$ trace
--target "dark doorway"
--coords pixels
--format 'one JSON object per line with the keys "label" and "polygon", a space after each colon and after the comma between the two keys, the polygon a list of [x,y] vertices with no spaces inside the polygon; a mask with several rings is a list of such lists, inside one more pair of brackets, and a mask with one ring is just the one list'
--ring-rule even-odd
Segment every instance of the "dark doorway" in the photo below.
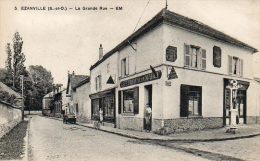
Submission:
{"label": "dark doorway", "polygon": [[152,124],[152,118],[151,116],[148,120],[147,115],[146,108],[148,104],[149,106],[152,110],[152,85],[148,85],[146,86],[145,87],[145,107],[144,111],[145,109],[144,116],[145,114],[144,119],[144,129],[147,130],[151,130]]}
{"label": "dark doorway", "polygon": [[[247,122],[246,118],[247,116],[247,90],[249,86],[249,82],[241,81],[238,80],[238,84],[242,87],[238,89],[236,98],[237,102],[236,108],[238,108],[238,111],[237,124],[246,124]],[[230,107],[231,109],[230,105],[231,97],[230,99],[231,93],[229,89],[227,89],[227,87],[229,83],[229,79],[224,79],[224,92],[223,117],[223,125],[229,125],[230,123]]]}

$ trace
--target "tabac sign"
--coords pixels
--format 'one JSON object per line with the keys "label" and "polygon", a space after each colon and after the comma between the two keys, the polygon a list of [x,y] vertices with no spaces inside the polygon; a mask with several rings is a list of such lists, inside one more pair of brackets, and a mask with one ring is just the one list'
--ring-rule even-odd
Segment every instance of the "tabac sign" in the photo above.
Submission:
{"label": "tabac sign", "polygon": [[127,80],[121,82],[120,85],[121,88],[137,84],[146,82],[155,80],[160,79],[162,74],[161,71],[156,71],[156,76],[154,73],[150,73],[137,77]]}

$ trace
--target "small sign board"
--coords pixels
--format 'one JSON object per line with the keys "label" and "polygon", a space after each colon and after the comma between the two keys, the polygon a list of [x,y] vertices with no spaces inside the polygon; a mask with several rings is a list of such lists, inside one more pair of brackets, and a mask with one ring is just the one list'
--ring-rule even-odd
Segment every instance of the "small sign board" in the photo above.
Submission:
{"label": "small sign board", "polygon": [[168,46],[166,49],[166,60],[171,62],[175,62],[177,58],[177,48],[172,46]]}
{"label": "small sign board", "polygon": [[177,74],[174,68],[175,67],[168,67],[168,80],[174,79],[178,78]]}

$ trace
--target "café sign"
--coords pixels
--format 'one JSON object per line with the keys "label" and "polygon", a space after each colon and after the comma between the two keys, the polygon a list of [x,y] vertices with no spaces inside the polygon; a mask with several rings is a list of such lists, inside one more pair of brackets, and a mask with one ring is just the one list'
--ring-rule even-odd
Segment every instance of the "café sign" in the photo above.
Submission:
{"label": "caf\u00e9 sign", "polygon": [[150,73],[137,77],[127,80],[121,82],[120,85],[121,88],[137,84],[151,81],[156,80],[161,78],[162,72],[160,71],[156,71],[156,75],[155,73]]}

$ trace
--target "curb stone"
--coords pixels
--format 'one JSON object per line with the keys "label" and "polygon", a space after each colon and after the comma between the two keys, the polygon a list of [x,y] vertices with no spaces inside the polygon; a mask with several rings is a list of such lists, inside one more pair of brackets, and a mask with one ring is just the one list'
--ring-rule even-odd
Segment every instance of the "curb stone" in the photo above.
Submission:
{"label": "curb stone", "polygon": [[[141,137],[129,134],[126,134],[118,132],[111,131],[103,129],[98,129],[94,127],[88,126],[81,123],[76,123],[76,125],[77,125],[101,131],[117,135],[130,138],[135,139],[146,141],[154,141],[167,142],[171,141],[169,142],[207,142],[220,141],[233,140],[240,139],[249,138],[253,137],[258,136],[260,135],[260,132],[252,134],[246,135],[237,136],[224,138],[220,138],[204,139],[163,139],[153,138]],[[62,121],[60,118],[48,117],[45,118],[53,119],[57,120]],[[44,115],[43,117],[45,117]]]}

